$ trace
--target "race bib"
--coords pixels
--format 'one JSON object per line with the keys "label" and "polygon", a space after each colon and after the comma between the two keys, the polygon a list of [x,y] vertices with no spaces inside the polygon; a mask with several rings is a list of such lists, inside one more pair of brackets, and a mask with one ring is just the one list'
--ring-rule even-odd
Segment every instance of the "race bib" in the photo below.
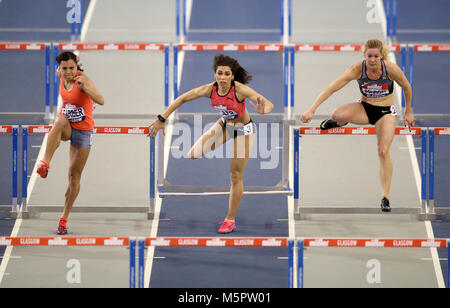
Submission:
{"label": "race bib", "polygon": [[70,104],[65,104],[63,108],[62,109],[62,113],[71,123],[75,123],[83,121],[86,119],[85,111],[83,107],[78,107],[74,105]]}
{"label": "race bib", "polygon": [[361,89],[364,95],[365,96],[369,98],[378,98],[383,97],[389,95],[389,86],[387,83],[377,84],[373,84],[370,83],[362,85]]}
{"label": "race bib", "polygon": [[233,119],[237,118],[238,115],[237,112],[236,112],[232,110],[227,110],[227,107],[222,105],[217,105],[219,106],[214,106],[215,109],[220,112],[222,116],[226,119]]}

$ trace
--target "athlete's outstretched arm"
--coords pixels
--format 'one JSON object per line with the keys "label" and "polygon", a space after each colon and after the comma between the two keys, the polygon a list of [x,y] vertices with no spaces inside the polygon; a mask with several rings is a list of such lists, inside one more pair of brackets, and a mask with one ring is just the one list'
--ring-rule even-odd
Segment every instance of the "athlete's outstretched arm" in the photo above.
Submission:
{"label": "athlete's outstretched arm", "polygon": [[[210,83],[193,89],[184,93],[174,100],[169,106],[166,110],[161,116],[166,119],[176,110],[184,103],[190,101],[197,99],[201,97],[210,97],[212,89],[214,83]],[[157,119],[150,125],[150,136],[155,137],[158,131],[161,129],[163,130],[163,133],[165,133],[165,123]]]}
{"label": "athlete's outstretched arm", "polygon": [[235,82],[236,86],[236,91],[239,98],[237,99],[246,98],[250,98],[250,103],[256,112],[263,114],[270,113],[274,108],[273,103],[262,95],[260,94],[250,87],[239,82]]}
{"label": "athlete's outstretched arm", "polygon": [[415,126],[415,117],[413,116],[413,112],[411,104],[412,96],[412,88],[408,80],[401,69],[397,64],[390,62],[385,61],[388,72],[389,78],[395,82],[402,87],[404,93],[405,99],[405,107],[404,120],[404,124],[409,127]]}
{"label": "athlete's outstretched arm", "polygon": [[334,81],[326,88],[320,93],[310,108],[301,115],[300,118],[302,122],[307,123],[311,121],[317,108],[324,102],[333,94],[341,89],[351,81],[358,79],[361,75],[361,71],[362,63],[360,62],[351,66],[347,71]]}

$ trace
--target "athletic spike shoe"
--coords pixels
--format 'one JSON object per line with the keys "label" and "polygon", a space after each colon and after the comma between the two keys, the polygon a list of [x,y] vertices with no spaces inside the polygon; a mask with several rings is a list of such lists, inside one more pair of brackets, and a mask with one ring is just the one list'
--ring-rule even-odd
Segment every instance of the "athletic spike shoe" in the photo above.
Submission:
{"label": "athletic spike shoe", "polygon": [[[338,125],[337,121],[335,121],[331,119],[326,119],[328,120],[324,120],[320,125],[320,129],[325,130],[334,128],[338,127],[342,127],[339,125]],[[341,126],[344,126],[349,123],[345,123],[345,124]]]}
{"label": "athletic spike shoe", "polygon": [[49,164],[41,160],[40,161],[41,163],[39,164],[37,168],[37,172],[41,177],[42,178],[46,178],[48,174],[48,169],[49,171],[50,166]]}
{"label": "athletic spike shoe", "polygon": [[391,212],[391,209],[389,200],[387,198],[383,197],[381,201],[381,206],[380,204],[382,212]]}
{"label": "athletic spike shoe", "polygon": [[221,224],[221,226],[218,231],[218,233],[231,233],[236,227],[235,221],[230,220],[226,219],[222,222],[218,224]]}
{"label": "athletic spike shoe", "polygon": [[67,222],[67,220],[63,218],[60,218],[58,228],[56,233],[59,235],[64,235],[68,233]]}

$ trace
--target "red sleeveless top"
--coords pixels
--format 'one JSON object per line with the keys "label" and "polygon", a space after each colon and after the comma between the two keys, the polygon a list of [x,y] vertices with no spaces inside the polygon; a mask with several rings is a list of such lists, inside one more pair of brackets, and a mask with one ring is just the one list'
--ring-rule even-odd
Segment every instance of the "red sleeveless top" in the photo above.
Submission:
{"label": "red sleeveless top", "polygon": [[[93,111],[95,107],[94,102],[90,96],[83,92],[78,88],[78,83],[75,81],[71,90],[66,90],[64,87],[64,79],[65,78],[61,77],[59,92],[61,96],[63,103],[61,110],[59,114],[65,116],[69,120],[71,127],[80,130],[88,131],[94,129]],[[78,71],[77,75],[78,77],[79,73]]]}
{"label": "red sleeveless top", "polygon": [[211,105],[226,119],[236,119],[241,117],[245,112],[246,107],[245,106],[245,98],[243,101],[239,101],[236,97],[235,89],[235,85],[234,81],[232,81],[230,89],[228,93],[224,96],[218,95],[218,83],[214,83],[211,95]]}

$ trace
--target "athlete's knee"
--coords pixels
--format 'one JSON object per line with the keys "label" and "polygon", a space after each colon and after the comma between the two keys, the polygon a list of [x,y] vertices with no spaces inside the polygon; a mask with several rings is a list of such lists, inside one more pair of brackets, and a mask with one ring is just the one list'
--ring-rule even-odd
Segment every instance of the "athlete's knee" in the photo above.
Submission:
{"label": "athlete's knee", "polygon": [[378,144],[378,155],[380,159],[388,159],[390,156],[390,150],[388,146],[382,144]]}
{"label": "athlete's knee", "polygon": [[340,121],[344,121],[345,120],[344,117],[345,116],[343,112],[342,112],[337,109],[333,111],[331,115],[331,119],[338,122]]}
{"label": "athlete's knee", "polygon": [[230,180],[232,184],[238,184],[242,182],[243,174],[240,170],[231,170],[230,173]]}
{"label": "athlete's knee", "polygon": [[70,124],[68,120],[63,116],[58,116],[54,123],[53,128],[62,129],[63,129],[67,128]]}
{"label": "athlete's knee", "polygon": [[72,185],[79,185],[79,184],[81,180],[81,172],[78,170],[74,169],[70,169],[69,172],[68,176],[69,178],[69,184]]}
{"label": "athlete's knee", "polygon": [[201,158],[203,154],[201,148],[194,145],[190,150],[189,149],[188,156],[189,158],[194,160],[195,159]]}

